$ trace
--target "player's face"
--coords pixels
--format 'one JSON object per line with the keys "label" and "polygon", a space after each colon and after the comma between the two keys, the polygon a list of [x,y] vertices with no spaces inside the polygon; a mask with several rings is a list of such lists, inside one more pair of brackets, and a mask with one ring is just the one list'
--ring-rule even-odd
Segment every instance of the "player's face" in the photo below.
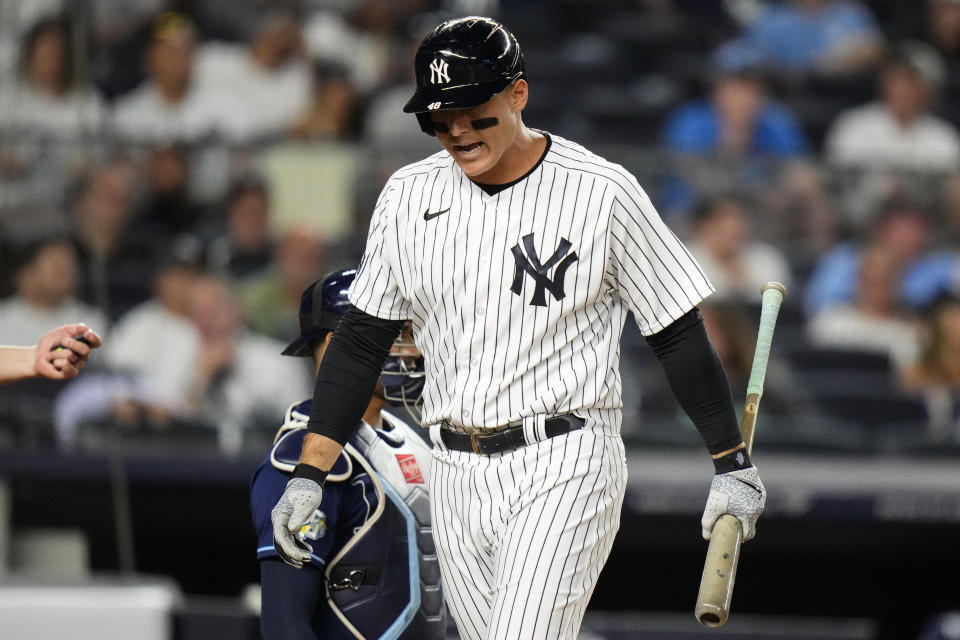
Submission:
{"label": "player's face", "polygon": [[519,80],[505,90],[480,106],[468,109],[457,109],[434,112],[430,116],[435,125],[437,138],[454,159],[466,175],[479,182],[489,184],[501,184],[513,180],[510,150],[515,143],[520,126],[520,113],[527,100],[527,83],[523,80]]}

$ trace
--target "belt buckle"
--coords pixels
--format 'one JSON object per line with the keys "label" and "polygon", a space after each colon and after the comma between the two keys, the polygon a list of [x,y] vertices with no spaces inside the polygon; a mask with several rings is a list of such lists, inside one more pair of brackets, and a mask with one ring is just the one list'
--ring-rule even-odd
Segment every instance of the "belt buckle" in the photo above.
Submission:
{"label": "belt buckle", "polygon": [[348,588],[354,591],[358,591],[360,586],[362,585],[366,574],[366,570],[355,569],[350,571],[348,575],[335,582],[330,585],[331,589],[335,591],[346,589]]}
{"label": "belt buckle", "polygon": [[478,437],[476,433],[470,433],[470,439],[471,445],[474,453],[481,454],[481,451],[477,437]]}

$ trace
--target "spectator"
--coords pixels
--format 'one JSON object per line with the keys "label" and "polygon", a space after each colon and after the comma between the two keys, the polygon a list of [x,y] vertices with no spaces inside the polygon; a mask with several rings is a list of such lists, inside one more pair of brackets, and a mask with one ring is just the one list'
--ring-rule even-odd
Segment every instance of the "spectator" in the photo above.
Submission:
{"label": "spectator", "polygon": [[281,235],[271,267],[260,275],[240,283],[238,290],[249,323],[255,330],[281,340],[289,340],[298,333],[298,314],[300,295],[316,278],[316,274],[324,272],[324,245],[322,236],[309,228],[293,227]]}
{"label": "spectator", "polygon": [[0,86],[14,79],[17,72],[18,54],[23,36],[35,24],[42,19],[57,15],[63,12],[64,0],[6,0],[0,4]]}
{"label": "spectator", "polygon": [[82,299],[104,309],[110,319],[114,320],[132,306],[149,298],[155,239],[138,234],[132,226],[134,220],[136,177],[135,167],[128,160],[114,159],[93,168],[81,181],[73,200],[72,215],[74,235],[80,259],[81,273],[78,290]]}
{"label": "spectator", "polygon": [[219,431],[221,448],[228,453],[239,451],[246,439],[255,435],[256,428],[273,423],[266,416],[284,412],[291,393],[309,394],[312,386],[308,368],[297,362],[290,362],[276,356],[283,350],[284,343],[250,331],[245,327],[242,308],[226,282],[212,277],[203,277],[194,285],[191,300],[191,317],[199,333],[200,343],[194,357],[185,363],[190,375],[183,390],[186,406],[190,412],[216,425]]}
{"label": "spectator", "polygon": [[820,246],[832,240],[832,222],[820,178],[804,159],[811,146],[798,121],[789,110],[769,97],[765,73],[758,58],[749,52],[732,48],[716,52],[710,66],[710,92],[707,99],[680,104],[669,116],[663,130],[665,145],[675,160],[677,174],[668,175],[662,196],[664,217],[679,218],[688,215],[699,193],[711,194],[729,192],[749,193],[770,204],[758,237],[776,237],[788,229],[791,240],[799,244],[808,240]]}
{"label": "spectator", "polygon": [[355,137],[357,130],[358,95],[344,69],[331,65],[314,63],[314,77],[311,102],[307,109],[291,123],[289,132],[293,137],[301,139],[320,139],[335,140]]}
{"label": "spectator", "polygon": [[116,423],[127,426],[146,426],[157,431],[180,426],[216,430],[221,448],[226,453],[236,453],[248,438],[256,436],[256,427],[272,423],[264,419],[263,414],[285,409],[286,392],[309,393],[311,379],[309,369],[276,356],[285,344],[247,330],[240,305],[225,280],[199,273],[191,264],[173,261],[160,270],[154,299],[126,314],[118,326],[120,344],[111,349],[108,359],[115,368],[113,374],[98,378],[89,375],[74,383],[57,403],[57,428],[62,444],[72,445],[78,420],[97,420],[109,415]]}
{"label": "spectator", "polygon": [[223,229],[216,229],[216,234],[209,242],[207,253],[208,266],[215,272],[237,281],[259,275],[270,266],[273,258],[274,244],[271,226],[271,212],[267,184],[258,179],[249,178],[239,180],[232,186],[225,200],[223,215]]}
{"label": "spectator", "polygon": [[928,0],[925,14],[926,22],[926,39],[937,51],[941,55],[948,67],[950,77],[949,82],[955,86],[960,80],[960,23],[960,3],[956,0]]}
{"label": "spectator", "polygon": [[831,127],[825,143],[826,158],[837,167],[863,169],[892,169],[942,172],[955,170],[960,163],[960,135],[952,124],[932,114],[930,110],[944,75],[943,62],[930,46],[919,42],[906,42],[900,44],[886,60],[880,72],[880,101],[842,112]]}
{"label": "spectator", "polygon": [[159,15],[170,8],[185,4],[181,2],[172,3],[168,0],[99,0],[88,7],[77,6],[75,2],[70,3],[90,25],[91,35],[89,44],[91,53],[88,63],[93,77],[102,94],[112,103],[120,96],[135,89],[144,79],[143,55],[152,38],[155,21]]}
{"label": "spectator", "polygon": [[[100,98],[77,73],[70,24],[58,18],[44,18],[35,23],[24,35],[16,77],[0,86],[0,179],[4,180],[0,188],[4,206],[29,209],[41,203],[54,207],[61,207],[60,195],[69,183],[75,168],[88,161],[102,126],[104,108]],[[3,16],[15,22],[35,10],[24,2],[3,4]],[[38,2],[37,7],[48,3]]]}
{"label": "spectator", "polygon": [[748,52],[728,49],[719,51],[712,60],[710,94],[708,99],[680,105],[669,117],[664,130],[665,143],[671,151],[682,154],[711,155],[736,158],[758,155],[781,157],[792,157],[808,152],[810,145],[797,119],[783,106],[769,98],[764,72],[759,60]]}
{"label": "spectator", "polygon": [[41,135],[68,138],[97,135],[103,123],[104,111],[102,100],[77,74],[70,24],[61,18],[46,18],[37,22],[24,37],[17,81],[0,93],[0,130],[23,135]]}
{"label": "spectator", "polygon": [[926,404],[929,420],[927,436],[934,443],[960,443],[960,300],[952,295],[945,295],[938,298],[923,315],[923,337],[920,355],[903,376],[904,387],[907,391],[921,396]]}
{"label": "spectator", "polygon": [[[197,261],[179,255],[175,250],[157,268],[153,281],[153,296],[124,314],[117,322],[105,355],[107,365],[120,376],[113,386],[112,413],[117,422],[128,425],[144,423],[152,428],[161,429],[169,426],[182,394],[190,360],[200,341],[191,319],[191,298],[193,285],[201,274]],[[123,377],[127,377],[130,382],[122,383]]]}
{"label": "spectator", "polygon": [[816,264],[807,283],[804,301],[805,310],[809,318],[832,304],[849,302],[853,299],[855,284],[862,254],[861,249],[862,244],[881,247],[896,260],[902,274],[900,298],[911,307],[917,308],[931,301],[940,292],[949,288],[954,281],[958,262],[952,252],[930,252],[931,222],[924,210],[912,203],[894,199],[884,205],[876,219],[863,235],[837,245]]}
{"label": "spectator", "polygon": [[[190,2],[186,5],[192,18],[197,24],[199,30],[207,40],[221,41],[234,43],[247,41],[266,14],[279,8],[289,9],[305,3],[300,0],[204,0],[200,2]],[[313,4],[313,0],[307,0],[308,4]]]}
{"label": "spectator", "polygon": [[186,149],[181,145],[163,144],[150,149],[145,168],[145,191],[135,216],[136,233],[149,237],[158,245],[171,242],[178,236],[186,234],[199,237],[204,223],[204,209],[193,200],[190,187],[190,165]]}
{"label": "spectator", "polygon": [[740,45],[757,49],[776,72],[804,76],[812,74],[829,75],[854,73],[870,67],[882,55],[883,39],[881,31],[868,7],[856,0],[789,0],[785,2],[767,3],[756,18],[746,26]]}
{"label": "spectator", "polygon": [[812,317],[807,327],[808,342],[813,346],[846,349],[887,355],[895,369],[903,370],[916,358],[918,349],[916,329],[911,317],[905,312],[900,296],[901,263],[885,246],[877,245],[866,250],[859,261],[855,291],[852,301],[824,308]]}
{"label": "spectator", "polygon": [[15,294],[0,302],[0,333],[7,344],[35,344],[50,328],[82,321],[101,329],[101,335],[105,336],[106,318],[101,311],[76,299],[73,294],[77,289],[77,260],[75,252],[68,238],[61,236],[52,236],[28,242],[19,251],[18,267],[14,270]]}
{"label": "spectator", "polygon": [[315,59],[337,64],[346,69],[353,85],[361,95],[365,96],[383,86],[393,72],[398,58],[403,59],[406,45],[402,36],[404,23],[412,9],[392,0],[359,0],[349,4],[345,10],[318,10],[306,19],[304,29],[304,42],[310,56]]}
{"label": "spectator", "polygon": [[193,25],[185,16],[174,13],[162,13],[154,22],[144,58],[146,78],[134,91],[118,99],[113,116],[113,125],[118,135],[127,140],[196,142],[215,133],[220,118],[217,106],[221,98],[213,91],[205,91],[195,79],[194,66],[196,36]]}
{"label": "spectator", "polygon": [[925,14],[925,28],[922,34],[925,40],[933,46],[944,62],[946,72],[939,103],[941,113],[945,118],[954,123],[960,122],[960,0],[927,0]]}
{"label": "spectator", "polygon": [[309,67],[303,58],[299,26],[290,14],[272,13],[262,18],[246,46],[211,41],[201,47],[197,62],[197,80],[199,88],[206,96],[209,91],[221,97],[217,116],[228,139],[240,143],[274,137],[286,132],[298,115],[306,111],[310,101],[311,75]]}
{"label": "spectator", "polygon": [[758,303],[761,299],[761,287],[768,281],[778,281],[789,289],[792,285],[791,269],[787,259],[775,246],[750,240],[750,224],[743,207],[743,203],[734,197],[724,197],[702,201],[694,210],[692,218],[693,229],[690,241],[687,246],[708,276],[716,289],[715,297]]}

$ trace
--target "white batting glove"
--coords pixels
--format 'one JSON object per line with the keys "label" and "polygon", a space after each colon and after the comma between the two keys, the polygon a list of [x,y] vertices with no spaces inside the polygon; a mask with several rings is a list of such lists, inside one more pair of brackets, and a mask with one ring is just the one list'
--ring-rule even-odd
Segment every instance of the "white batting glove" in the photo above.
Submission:
{"label": "white batting glove", "polygon": [[309,562],[312,549],[300,536],[300,531],[315,510],[319,508],[322,500],[322,486],[312,479],[296,477],[288,482],[285,491],[271,513],[274,535],[274,547],[281,559],[288,564],[296,568],[302,568],[304,562]]}
{"label": "white batting glove", "polygon": [[[740,451],[730,455],[742,453],[731,466],[732,470],[719,473],[714,476],[702,518],[702,535],[705,540],[710,540],[713,527],[719,517],[726,514],[734,515],[740,522],[743,533],[743,541],[749,540],[755,536],[756,522],[764,509],[766,498],[766,490],[760,478],[757,468],[751,464],[745,452]],[[718,470],[725,465],[718,463]],[[744,468],[734,468],[741,465]]]}

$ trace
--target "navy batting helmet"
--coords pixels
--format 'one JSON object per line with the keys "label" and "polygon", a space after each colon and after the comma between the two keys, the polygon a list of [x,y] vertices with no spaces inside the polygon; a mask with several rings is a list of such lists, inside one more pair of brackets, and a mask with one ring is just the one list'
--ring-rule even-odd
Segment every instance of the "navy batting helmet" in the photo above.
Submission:
{"label": "navy batting helmet", "polygon": [[403,108],[406,113],[415,113],[423,131],[434,136],[433,126],[427,112],[438,110],[472,108],[485,103],[516,80],[525,76],[524,59],[516,38],[502,25],[492,19],[475,16],[446,21],[435,28],[421,43],[415,57],[416,92]]}
{"label": "navy batting helmet", "polygon": [[299,316],[300,335],[282,351],[282,355],[299,356],[312,356],[311,343],[323,336],[325,332],[333,331],[341,318],[351,305],[347,293],[356,275],[356,269],[347,269],[333,272],[310,285],[303,293],[301,297]]}

